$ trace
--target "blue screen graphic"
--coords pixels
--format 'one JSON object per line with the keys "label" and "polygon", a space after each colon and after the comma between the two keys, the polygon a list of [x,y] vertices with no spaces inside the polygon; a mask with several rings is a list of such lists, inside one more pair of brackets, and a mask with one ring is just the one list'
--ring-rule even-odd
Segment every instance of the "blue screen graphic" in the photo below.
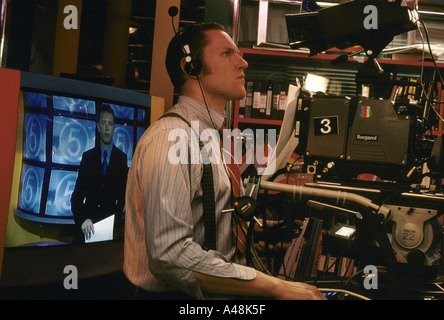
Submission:
{"label": "blue screen graphic", "polygon": [[54,216],[67,217],[72,217],[71,206],[70,202],[71,196],[75,186],[78,175],[77,172],[58,170],[52,170],[49,185],[47,202],[46,205],[46,215]]}
{"label": "blue screen graphic", "polygon": [[137,112],[137,120],[141,122],[145,121],[146,119],[147,113],[146,111],[142,109],[138,109]]}
{"label": "blue screen graphic", "polygon": [[145,128],[139,127],[137,129],[136,135],[137,133],[137,141],[139,141],[143,134],[146,130]]}
{"label": "blue screen graphic", "polygon": [[33,92],[25,92],[24,98],[25,96],[25,102],[26,106],[31,107],[38,107],[45,108],[47,107],[46,94]]}
{"label": "blue screen graphic", "polygon": [[71,165],[79,165],[84,152],[94,147],[95,143],[95,122],[90,120],[86,120],[63,117],[54,117],[53,132],[53,142],[52,147],[53,161],[54,163]]}
{"label": "blue screen graphic", "polygon": [[67,97],[55,96],[53,98],[53,103],[54,109],[59,110],[68,111],[72,113],[95,114],[96,110],[94,101],[79,99]]}
{"label": "blue screen graphic", "polygon": [[46,115],[36,114],[29,113],[25,115],[24,126],[25,133],[23,149],[23,154],[24,158],[32,160],[41,161],[46,161]]}
{"label": "blue screen graphic", "polygon": [[21,188],[19,200],[19,206],[25,210],[38,214],[40,210],[42,191],[43,180],[45,171],[44,168],[28,165],[24,165],[22,169],[21,184]]}
{"label": "blue screen graphic", "polygon": [[130,126],[126,126],[118,124],[115,125],[114,138],[114,142],[115,146],[127,154],[128,166],[129,167],[131,163],[132,157],[133,152],[134,134],[133,135],[134,128]]}
{"label": "blue screen graphic", "polygon": [[132,108],[124,106],[114,104],[110,104],[114,112],[115,118],[129,120],[134,120],[134,108]]}

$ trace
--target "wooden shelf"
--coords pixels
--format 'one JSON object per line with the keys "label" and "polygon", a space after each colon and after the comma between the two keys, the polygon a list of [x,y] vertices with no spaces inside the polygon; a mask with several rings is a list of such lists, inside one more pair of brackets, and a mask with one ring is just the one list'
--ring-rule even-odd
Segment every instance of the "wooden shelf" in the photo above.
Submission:
{"label": "wooden shelf", "polygon": [[239,118],[238,120],[238,124],[259,124],[273,126],[278,126],[282,125],[282,121],[280,120],[265,119],[247,118]]}
{"label": "wooden shelf", "polygon": [[[304,54],[303,50],[280,49],[262,48],[239,48],[242,55],[274,56],[279,57],[302,58],[316,59],[320,59],[330,61],[336,59],[339,55],[339,49],[334,48],[322,53],[316,55],[310,56],[308,52]],[[430,61],[402,60],[386,58],[377,58],[376,60],[381,64],[393,64],[403,66],[415,66],[420,67],[423,65],[426,67],[434,67],[433,61]],[[367,60],[367,58],[358,56],[357,58],[353,57],[349,58],[347,62],[354,62],[361,63]],[[350,49],[342,51],[344,54],[349,53],[354,51]],[[439,68],[444,68],[444,63],[437,63]],[[359,51],[359,48],[355,50],[355,51]]]}

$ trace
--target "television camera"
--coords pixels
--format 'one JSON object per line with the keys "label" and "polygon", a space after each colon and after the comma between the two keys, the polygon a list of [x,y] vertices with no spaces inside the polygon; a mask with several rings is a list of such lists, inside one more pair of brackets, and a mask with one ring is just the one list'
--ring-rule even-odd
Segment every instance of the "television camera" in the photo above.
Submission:
{"label": "television camera", "polygon": [[[313,55],[333,47],[343,49],[353,46],[361,46],[367,58],[356,74],[357,95],[352,97],[335,96],[298,89],[294,98],[295,110],[291,133],[295,133],[287,142],[296,141],[295,153],[303,158],[303,162],[295,166],[286,165],[279,167],[272,177],[257,177],[246,180],[247,197],[241,200],[244,208],[246,202],[250,201],[248,220],[254,207],[259,206],[257,190],[274,191],[290,195],[295,200],[306,201],[307,205],[326,211],[333,206],[333,211],[340,212],[350,211],[356,213],[356,240],[362,239],[349,247],[350,251],[362,251],[367,244],[375,240],[382,256],[389,268],[393,283],[406,271],[405,275],[435,277],[441,257],[439,250],[442,238],[442,227],[439,218],[443,214],[444,204],[442,182],[444,175],[443,143],[442,136],[433,134],[427,120],[433,109],[430,88],[435,83],[418,83],[417,95],[406,99],[394,101],[385,95],[394,88],[412,84],[396,79],[382,69],[376,59],[381,52],[398,34],[418,29],[420,24],[416,3],[409,6],[400,1],[378,0],[355,0],[314,12],[286,15],[290,45],[293,49],[307,47]],[[272,182],[280,173],[299,172],[310,174],[314,180],[301,186]],[[377,9],[378,28],[369,30],[363,23],[366,17],[364,8],[369,5]],[[347,61],[349,56],[345,55],[333,62]],[[442,81],[435,61],[435,72]],[[256,193],[247,193],[254,189]]]}

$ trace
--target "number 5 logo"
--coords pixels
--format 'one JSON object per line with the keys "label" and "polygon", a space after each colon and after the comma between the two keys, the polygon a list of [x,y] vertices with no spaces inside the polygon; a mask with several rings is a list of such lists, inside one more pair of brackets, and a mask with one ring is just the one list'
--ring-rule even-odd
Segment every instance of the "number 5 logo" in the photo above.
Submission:
{"label": "number 5 logo", "polygon": [[60,151],[61,151],[65,160],[69,162],[73,162],[82,155],[85,150],[86,146],[86,142],[88,139],[88,133],[84,127],[76,122],[71,120],[63,128],[60,133],[59,140]]}

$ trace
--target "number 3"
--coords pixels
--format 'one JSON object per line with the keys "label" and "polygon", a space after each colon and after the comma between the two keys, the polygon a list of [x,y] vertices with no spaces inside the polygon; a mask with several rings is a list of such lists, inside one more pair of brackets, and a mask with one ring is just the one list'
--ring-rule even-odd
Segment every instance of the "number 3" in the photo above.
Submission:
{"label": "number 3", "polygon": [[329,134],[332,130],[331,126],[331,122],[330,119],[322,119],[320,124],[324,126],[321,128],[320,129],[321,133],[325,134]]}

